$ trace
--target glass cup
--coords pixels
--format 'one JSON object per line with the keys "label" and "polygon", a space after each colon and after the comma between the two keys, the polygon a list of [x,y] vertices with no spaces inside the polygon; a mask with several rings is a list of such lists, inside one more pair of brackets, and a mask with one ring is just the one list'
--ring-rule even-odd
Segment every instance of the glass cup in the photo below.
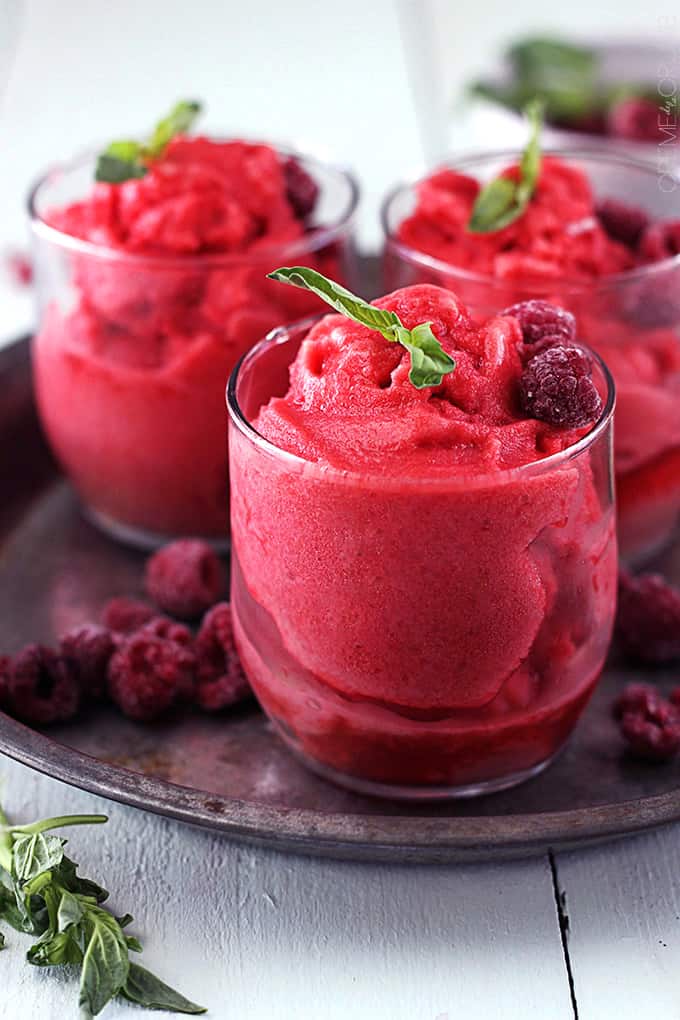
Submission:
{"label": "glass cup", "polygon": [[309,321],[276,330],[244,356],[232,373],[228,388],[232,548],[232,605],[235,636],[241,660],[258,699],[283,740],[312,770],[360,792],[410,798],[470,796],[509,787],[543,770],[564,745],[593,690],[606,656],[614,613],[617,561],[611,464],[613,384],[605,365],[595,356],[595,379],[605,402],[600,420],[586,436],[568,450],[514,470],[448,477],[390,477],[342,471],[308,462],[271,444],[252,425],[262,405],[287,392],[289,368],[309,328]]}
{"label": "glass cup", "polygon": [[294,155],[320,186],[320,196],[308,231],[296,241],[269,245],[243,254],[204,254],[180,257],[136,255],[80,240],[47,225],[45,213],[91,194],[95,163],[91,157],[51,170],[30,193],[29,208],[35,253],[39,322],[33,346],[34,381],[40,415],[51,446],[77,490],[90,518],[116,537],[149,549],[179,535],[197,535],[224,545],[228,531],[227,499],[228,477],[224,430],[224,384],[238,357],[272,327],[318,310],[320,303],[311,296],[266,279],[266,274],[281,265],[303,262],[352,285],[355,271],[353,224],[359,189],[350,173],[299,154],[280,149],[284,156]]}
{"label": "glass cup", "polygon": [[[415,208],[418,182],[396,188],[385,200],[382,213],[385,236],[384,281],[386,291],[418,283],[434,283],[456,292],[475,318],[485,318],[525,299],[540,298],[563,305],[576,315],[579,336],[603,357],[615,378],[617,394],[615,441],[615,466],[619,522],[618,533],[622,556],[631,561],[642,562],[670,540],[680,514],[680,255],[645,267],[585,282],[573,282],[568,279],[509,281],[455,267],[403,244],[396,235],[400,224]],[[586,173],[596,198],[614,198],[645,209],[654,219],[680,219],[680,179],[629,159],[611,154],[567,150],[553,153]],[[500,152],[460,159],[447,164],[453,169],[487,182],[518,158],[517,152]]]}

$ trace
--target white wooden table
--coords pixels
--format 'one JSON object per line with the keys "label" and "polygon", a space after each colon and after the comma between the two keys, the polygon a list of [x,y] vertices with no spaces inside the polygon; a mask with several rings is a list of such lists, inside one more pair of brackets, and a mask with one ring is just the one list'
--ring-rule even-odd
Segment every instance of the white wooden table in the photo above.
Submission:
{"label": "white wooden table", "polygon": [[[507,863],[450,867],[365,865],[296,857],[230,843],[225,838],[80,793],[0,757],[3,801],[10,817],[26,820],[58,813],[105,812],[111,817],[108,826],[64,831],[84,874],[103,881],[119,914],[128,909],[136,916],[132,930],[145,942],[144,963],[188,996],[208,1006],[212,1020],[572,1020],[678,1020],[680,1012],[680,829],[676,827],[581,852]],[[29,939],[5,927],[8,948],[0,954],[0,1017],[4,1020],[66,1020],[77,1017],[75,977],[31,967],[23,961]],[[102,1014],[114,1020],[134,1020],[144,1015],[135,1007],[113,1004]]]}

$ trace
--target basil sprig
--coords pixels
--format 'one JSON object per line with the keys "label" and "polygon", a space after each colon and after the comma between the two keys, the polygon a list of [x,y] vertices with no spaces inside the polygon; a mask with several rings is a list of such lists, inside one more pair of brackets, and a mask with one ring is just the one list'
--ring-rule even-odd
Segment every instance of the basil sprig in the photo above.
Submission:
{"label": "basil sprig", "polygon": [[537,185],[541,164],[540,137],[543,115],[543,107],[539,101],[534,101],[526,105],[525,114],[529,121],[531,131],[529,141],[523,152],[519,166],[519,181],[503,176],[498,177],[488,183],[477,196],[467,228],[471,233],[488,233],[498,231],[516,220],[525,211]]}
{"label": "basil sprig", "polygon": [[455,362],[443,349],[433,333],[429,322],[420,324],[410,330],[405,327],[395,312],[375,307],[328,278],[308,267],[283,267],[267,275],[271,279],[311,291],[337,311],[356,322],[378,332],[390,342],[398,342],[409,352],[411,361],[409,380],[418,389],[440,385],[443,377],[455,369]]}
{"label": "basil sprig", "polygon": [[[194,1015],[204,1013],[206,1009],[189,1001],[142,967],[130,961],[129,953],[143,951],[140,942],[123,931],[132,920],[130,914],[117,918],[102,905],[109,893],[98,884],[77,875],[77,865],[64,854],[65,839],[46,833],[62,826],[104,823],[108,819],[101,815],[56,817],[26,825],[11,825],[0,807],[0,920],[37,939],[27,952],[28,963],[42,967],[70,964],[81,967],[79,1003],[80,1020],[91,1020],[117,995],[146,1007]],[[0,935],[0,948],[4,947],[4,936]]]}
{"label": "basil sprig", "polygon": [[111,183],[121,183],[125,180],[144,177],[148,170],[148,162],[161,156],[168,144],[174,136],[187,132],[191,127],[202,109],[201,103],[193,101],[180,101],[173,108],[168,115],[157,123],[149,139],[142,142],[131,140],[113,141],[98,157],[95,174],[96,180]]}

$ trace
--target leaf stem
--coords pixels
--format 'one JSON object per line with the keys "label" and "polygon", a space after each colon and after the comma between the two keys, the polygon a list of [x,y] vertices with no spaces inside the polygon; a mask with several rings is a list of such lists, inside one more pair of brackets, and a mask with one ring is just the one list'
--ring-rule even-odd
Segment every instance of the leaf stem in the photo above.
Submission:
{"label": "leaf stem", "polygon": [[78,825],[95,824],[102,824],[108,822],[108,816],[100,815],[72,815],[70,816],[58,816],[27,824],[11,826],[9,827],[11,832],[29,835],[41,833],[52,829]]}

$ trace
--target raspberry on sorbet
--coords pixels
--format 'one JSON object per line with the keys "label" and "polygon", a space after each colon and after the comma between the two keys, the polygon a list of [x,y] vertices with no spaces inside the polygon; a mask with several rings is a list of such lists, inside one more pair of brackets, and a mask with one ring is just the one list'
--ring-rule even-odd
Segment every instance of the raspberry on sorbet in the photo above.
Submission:
{"label": "raspberry on sorbet", "polygon": [[237,703],[250,695],[251,690],[242,668],[234,642],[230,603],[219,603],[206,615],[196,638],[195,644],[198,664],[197,671],[198,680],[195,695],[197,703],[206,711],[216,711]]}
{"label": "raspberry on sorbet", "polygon": [[649,223],[649,217],[644,210],[613,198],[606,198],[599,203],[596,208],[596,214],[607,235],[613,240],[621,242],[631,248],[636,248],[642,235]]}
{"label": "raspberry on sorbet", "polygon": [[615,630],[620,648],[630,658],[643,663],[658,664],[674,661],[680,657],[680,591],[667,583],[661,575],[649,573],[634,577],[623,571],[619,575],[618,605]]}
{"label": "raspberry on sorbet", "polygon": [[548,337],[561,339],[562,343],[568,344],[576,338],[576,321],[573,315],[564,309],[543,300],[536,299],[518,303],[503,310],[500,314],[504,316],[513,316],[519,323],[525,344],[534,344]]}
{"label": "raspberry on sorbet", "polygon": [[80,690],[77,670],[70,661],[48,648],[34,643],[25,647],[12,661],[7,675],[7,702],[10,713],[22,721],[36,725],[42,725],[69,720],[77,713],[80,701]]}
{"label": "raspberry on sorbet", "polygon": [[115,644],[112,633],[108,628],[90,623],[86,623],[71,630],[61,638],[60,651],[64,658],[74,665],[78,676],[81,692],[84,697],[98,699],[103,695],[106,684],[106,675],[108,663],[115,649]]}
{"label": "raspberry on sorbet", "polygon": [[152,606],[140,600],[122,596],[111,599],[103,609],[103,622],[105,626],[115,633],[124,634],[133,632],[155,617],[156,613]]}
{"label": "raspberry on sorbet", "polygon": [[523,411],[530,416],[555,426],[576,428],[586,426],[598,418],[602,409],[602,400],[592,380],[592,365],[589,357],[585,351],[575,346],[554,346],[540,352],[525,365],[520,381],[520,399]]}
{"label": "raspberry on sorbet", "polygon": [[165,612],[178,617],[188,619],[195,619],[216,603],[224,591],[225,579],[222,563],[212,547],[205,542],[197,539],[182,539],[166,545],[149,559],[146,566],[145,581],[147,593],[154,603]]}
{"label": "raspberry on sorbet", "polygon": [[110,660],[108,671],[108,689],[111,698],[126,715],[138,721],[150,721],[162,715],[190,688],[193,681],[195,658],[190,650],[175,642],[156,637],[150,634],[138,633],[125,640]]}

